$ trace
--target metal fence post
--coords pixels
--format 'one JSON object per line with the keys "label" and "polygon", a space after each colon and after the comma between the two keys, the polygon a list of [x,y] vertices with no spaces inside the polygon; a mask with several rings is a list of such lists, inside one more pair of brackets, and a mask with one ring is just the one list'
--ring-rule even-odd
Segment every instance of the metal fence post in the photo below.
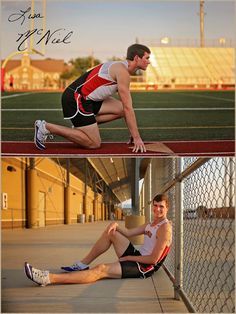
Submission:
{"label": "metal fence post", "polygon": [[[176,193],[175,200],[176,200],[175,213],[175,276],[174,295],[175,299],[179,300],[180,298],[179,291],[182,287],[183,275],[183,192],[182,181],[178,181],[176,184],[176,190],[175,188]],[[182,170],[182,158],[177,158],[176,161],[176,179],[181,174]]]}
{"label": "metal fence post", "polygon": [[131,177],[131,194],[132,211],[132,215],[140,215],[139,208],[139,182],[140,172],[139,174],[140,168],[140,158],[132,158],[131,161],[132,170]]}

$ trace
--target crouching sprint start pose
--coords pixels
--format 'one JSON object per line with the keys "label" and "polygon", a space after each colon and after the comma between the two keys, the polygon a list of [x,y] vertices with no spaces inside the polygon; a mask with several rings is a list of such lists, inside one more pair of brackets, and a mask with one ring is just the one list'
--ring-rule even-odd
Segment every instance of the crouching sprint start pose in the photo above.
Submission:
{"label": "crouching sprint start pose", "polygon": [[[27,262],[25,264],[25,273],[28,278],[39,285],[44,286],[51,284],[75,284],[90,283],[105,278],[149,278],[154,272],[158,270],[164,261],[170,249],[172,234],[172,229],[171,224],[167,218],[167,213],[169,205],[167,196],[163,194],[157,194],[152,201],[153,215],[153,221],[138,227],[132,229],[120,228],[116,222],[110,223],[88,254],[82,260],[75,263],[71,266],[65,266],[61,268],[66,272],[57,274],[37,269],[33,267]],[[90,269],[89,264],[109,249],[112,244],[118,257],[118,261],[106,264],[100,264]],[[144,234],[144,243],[139,250],[135,249],[127,237]]]}
{"label": "crouching sprint start pose", "polygon": [[[130,77],[135,74],[137,70],[141,70],[145,71],[150,63],[149,61],[151,52],[149,48],[143,45],[138,44],[134,44],[127,48],[127,60],[123,61],[110,61],[100,64],[89,70],[69,85],[62,94],[62,103],[64,118],[71,121],[73,128],[66,127],[62,125],[58,125],[41,120],[35,120],[35,134],[34,141],[37,148],[41,150],[46,148],[45,143],[48,136],[57,135],[61,136],[72,142],[81,146],[87,149],[98,149],[101,145],[101,139],[98,125],[102,123],[110,122],[114,120],[124,118],[131,135],[130,144],[134,143],[133,152],[146,152],[145,146],[140,136],[138,128],[131,95],[130,90]],[[113,97],[117,91],[120,99],[120,100]]]}

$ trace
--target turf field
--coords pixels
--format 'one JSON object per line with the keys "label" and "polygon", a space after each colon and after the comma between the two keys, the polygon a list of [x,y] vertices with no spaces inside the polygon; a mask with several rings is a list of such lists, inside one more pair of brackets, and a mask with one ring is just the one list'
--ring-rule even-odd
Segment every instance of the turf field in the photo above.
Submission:
{"label": "turf field", "polygon": [[[168,92],[160,91],[158,92],[132,92],[132,96],[137,120],[141,135],[144,141],[187,140],[195,140],[234,139],[234,127],[235,123],[234,119],[235,91],[184,91]],[[70,122],[63,119],[60,101],[61,93],[53,93],[31,92],[27,93],[4,93],[2,96],[2,141],[33,141],[34,121],[37,119],[44,119],[50,122],[68,126],[71,126]],[[129,138],[129,133],[123,119],[100,125],[102,141],[125,141]],[[64,140],[56,136],[56,141]]]}

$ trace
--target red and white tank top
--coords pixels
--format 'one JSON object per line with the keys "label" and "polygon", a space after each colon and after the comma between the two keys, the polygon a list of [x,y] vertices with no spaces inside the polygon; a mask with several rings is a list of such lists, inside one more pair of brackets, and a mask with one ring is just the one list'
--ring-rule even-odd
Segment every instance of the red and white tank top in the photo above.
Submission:
{"label": "red and white tank top", "polygon": [[91,70],[84,83],[77,87],[77,88],[75,92],[77,92],[79,88],[81,93],[85,99],[89,99],[95,101],[99,101],[103,100],[117,92],[117,82],[113,80],[109,73],[109,70],[111,66],[115,63],[121,63],[125,65],[128,70],[128,62],[126,61],[109,61],[111,62],[106,62],[97,66]]}
{"label": "red and white tank top", "polygon": [[[164,219],[159,223],[153,226],[152,227],[150,223],[146,226],[144,236],[144,243],[140,249],[139,250],[142,256],[143,255],[150,255],[152,252],[156,243],[156,233],[160,226],[164,224],[169,222],[169,220],[168,219]],[[168,253],[170,249],[171,241],[173,240],[170,240],[170,242],[165,248],[162,253],[161,257],[159,258],[157,262],[163,259]]]}

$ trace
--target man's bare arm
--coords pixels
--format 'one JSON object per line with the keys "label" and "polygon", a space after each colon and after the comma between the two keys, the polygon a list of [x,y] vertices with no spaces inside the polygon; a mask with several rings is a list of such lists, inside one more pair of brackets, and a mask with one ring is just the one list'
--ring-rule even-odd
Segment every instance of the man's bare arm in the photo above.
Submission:
{"label": "man's bare arm", "polygon": [[118,92],[123,105],[124,114],[126,123],[129,130],[133,138],[134,146],[133,152],[137,152],[140,150],[141,152],[145,152],[146,150],[145,146],[140,136],[137,125],[135,114],[133,108],[131,95],[129,89],[130,82],[130,78],[129,73],[128,73],[126,68],[121,64],[117,64],[115,70],[114,70],[117,83],[118,87]]}
{"label": "man's bare arm", "polygon": [[126,228],[121,228],[116,222],[112,222],[112,223],[108,225],[107,230],[108,233],[117,231],[122,234],[126,237],[130,237],[138,235],[144,234],[145,228],[147,224],[144,224],[135,228],[128,229]]}

